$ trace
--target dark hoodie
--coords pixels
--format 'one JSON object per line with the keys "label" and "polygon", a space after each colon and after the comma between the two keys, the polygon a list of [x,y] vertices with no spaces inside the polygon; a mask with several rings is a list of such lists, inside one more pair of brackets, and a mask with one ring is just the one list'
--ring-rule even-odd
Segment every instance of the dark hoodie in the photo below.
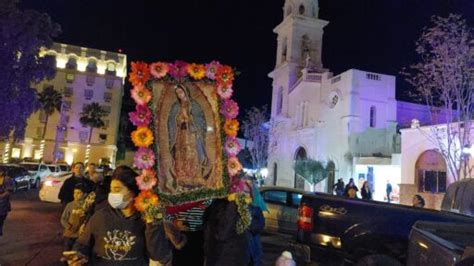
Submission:
{"label": "dark hoodie", "polygon": [[149,265],[149,258],[164,263],[171,259],[171,247],[169,241],[166,239],[162,223],[152,225],[150,224],[145,225],[139,214],[137,213],[127,218],[119,211],[108,206],[95,212],[92,216],[87,224],[84,233],[77,240],[73,249],[89,257],[89,264],[94,265]]}

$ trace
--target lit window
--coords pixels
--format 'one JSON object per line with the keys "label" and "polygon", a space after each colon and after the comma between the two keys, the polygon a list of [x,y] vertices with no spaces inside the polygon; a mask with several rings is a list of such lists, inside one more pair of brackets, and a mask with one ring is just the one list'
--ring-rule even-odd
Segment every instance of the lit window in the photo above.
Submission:
{"label": "lit window", "polygon": [[116,70],[116,65],[113,63],[108,63],[107,66],[107,74],[115,74]]}
{"label": "lit window", "polygon": [[67,73],[66,75],[66,79],[67,83],[72,83],[74,81],[75,77],[75,75],[71,73]]}
{"label": "lit window", "polygon": [[20,158],[21,150],[20,148],[12,148],[11,153],[11,158]]}
{"label": "lit window", "polygon": [[34,153],[34,159],[37,160],[41,159],[42,154],[41,150],[35,150]]}

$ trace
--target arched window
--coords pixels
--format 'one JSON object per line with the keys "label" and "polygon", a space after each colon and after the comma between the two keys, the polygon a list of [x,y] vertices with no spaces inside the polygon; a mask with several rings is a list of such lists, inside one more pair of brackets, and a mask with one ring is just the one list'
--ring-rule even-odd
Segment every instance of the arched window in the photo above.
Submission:
{"label": "arched window", "polygon": [[107,71],[106,69],[107,74],[115,74],[116,68],[116,67],[115,63],[110,62],[108,63],[107,64]]}
{"label": "arched window", "polygon": [[304,15],[305,11],[305,9],[304,5],[301,4],[299,7],[299,13],[300,15]]}
{"label": "arched window", "polygon": [[376,127],[376,108],[375,106],[371,106],[370,109],[370,127]]}
{"label": "arched window", "polygon": [[279,113],[280,115],[282,111],[283,99],[283,89],[284,88],[280,87],[278,92],[277,99],[277,108],[276,112],[278,116]]}
{"label": "arched window", "polygon": [[277,169],[277,163],[274,163],[273,166],[273,185],[276,186],[277,184],[277,178],[278,176],[277,171],[278,167]]}
{"label": "arched window", "polygon": [[287,38],[284,38],[284,39],[282,43],[282,49],[281,53],[282,51],[281,63],[285,63],[283,62],[287,61]]}
{"label": "arched window", "polygon": [[[295,162],[297,161],[306,160],[307,158],[307,153],[304,147],[298,147],[295,154]],[[304,178],[303,178],[297,174],[295,170],[295,175],[294,186],[297,189],[304,189],[305,183],[305,182]]]}
{"label": "arched window", "polygon": [[76,69],[77,67],[77,61],[75,57],[73,56],[72,56],[68,58],[68,62],[66,64],[66,68],[69,69]]}
{"label": "arched window", "polygon": [[446,162],[441,154],[435,150],[427,150],[420,155],[417,160],[415,167],[415,179],[417,187],[417,192],[440,193],[446,192],[447,180],[446,172],[447,172]]}
{"label": "arched window", "polygon": [[306,62],[307,58],[311,58],[311,42],[308,36],[306,34],[302,36],[301,41],[301,60],[303,64]]}
{"label": "arched window", "polygon": [[97,72],[97,67],[96,60],[92,59],[91,58],[88,62],[88,64],[86,68],[86,71],[89,72]]}

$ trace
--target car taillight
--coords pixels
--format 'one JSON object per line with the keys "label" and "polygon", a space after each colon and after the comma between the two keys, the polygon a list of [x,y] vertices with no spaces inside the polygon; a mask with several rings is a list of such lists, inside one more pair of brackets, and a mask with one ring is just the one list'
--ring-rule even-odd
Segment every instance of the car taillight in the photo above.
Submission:
{"label": "car taillight", "polygon": [[312,219],[313,213],[313,209],[303,203],[298,209],[298,222],[297,220],[298,229],[305,231],[312,231],[313,227],[313,223]]}
{"label": "car taillight", "polygon": [[44,186],[53,186],[60,183],[60,181],[56,180],[48,180],[44,182]]}

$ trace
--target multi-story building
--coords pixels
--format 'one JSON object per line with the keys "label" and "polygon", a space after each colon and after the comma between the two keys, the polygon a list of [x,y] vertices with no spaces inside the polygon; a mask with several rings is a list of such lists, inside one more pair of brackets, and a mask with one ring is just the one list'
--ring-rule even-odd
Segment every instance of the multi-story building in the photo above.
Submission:
{"label": "multi-story building", "polygon": [[[56,76],[51,80],[45,80],[33,86],[40,92],[50,86],[62,94],[61,110],[46,118],[46,114],[40,110],[29,117],[24,140],[18,142],[5,144],[3,148],[3,162],[7,161],[11,158],[21,158],[42,159],[46,161],[63,160],[69,163],[76,161],[86,161],[98,163],[105,158],[114,163],[116,154],[120,113],[124,82],[126,75],[126,55],[118,53],[64,44],[56,43],[49,49],[43,49],[40,55],[50,55],[55,57],[56,63]],[[83,107],[93,102],[98,102],[108,115],[103,118],[105,125],[101,128],[94,128],[90,137],[90,128],[82,125],[80,119]]]}

